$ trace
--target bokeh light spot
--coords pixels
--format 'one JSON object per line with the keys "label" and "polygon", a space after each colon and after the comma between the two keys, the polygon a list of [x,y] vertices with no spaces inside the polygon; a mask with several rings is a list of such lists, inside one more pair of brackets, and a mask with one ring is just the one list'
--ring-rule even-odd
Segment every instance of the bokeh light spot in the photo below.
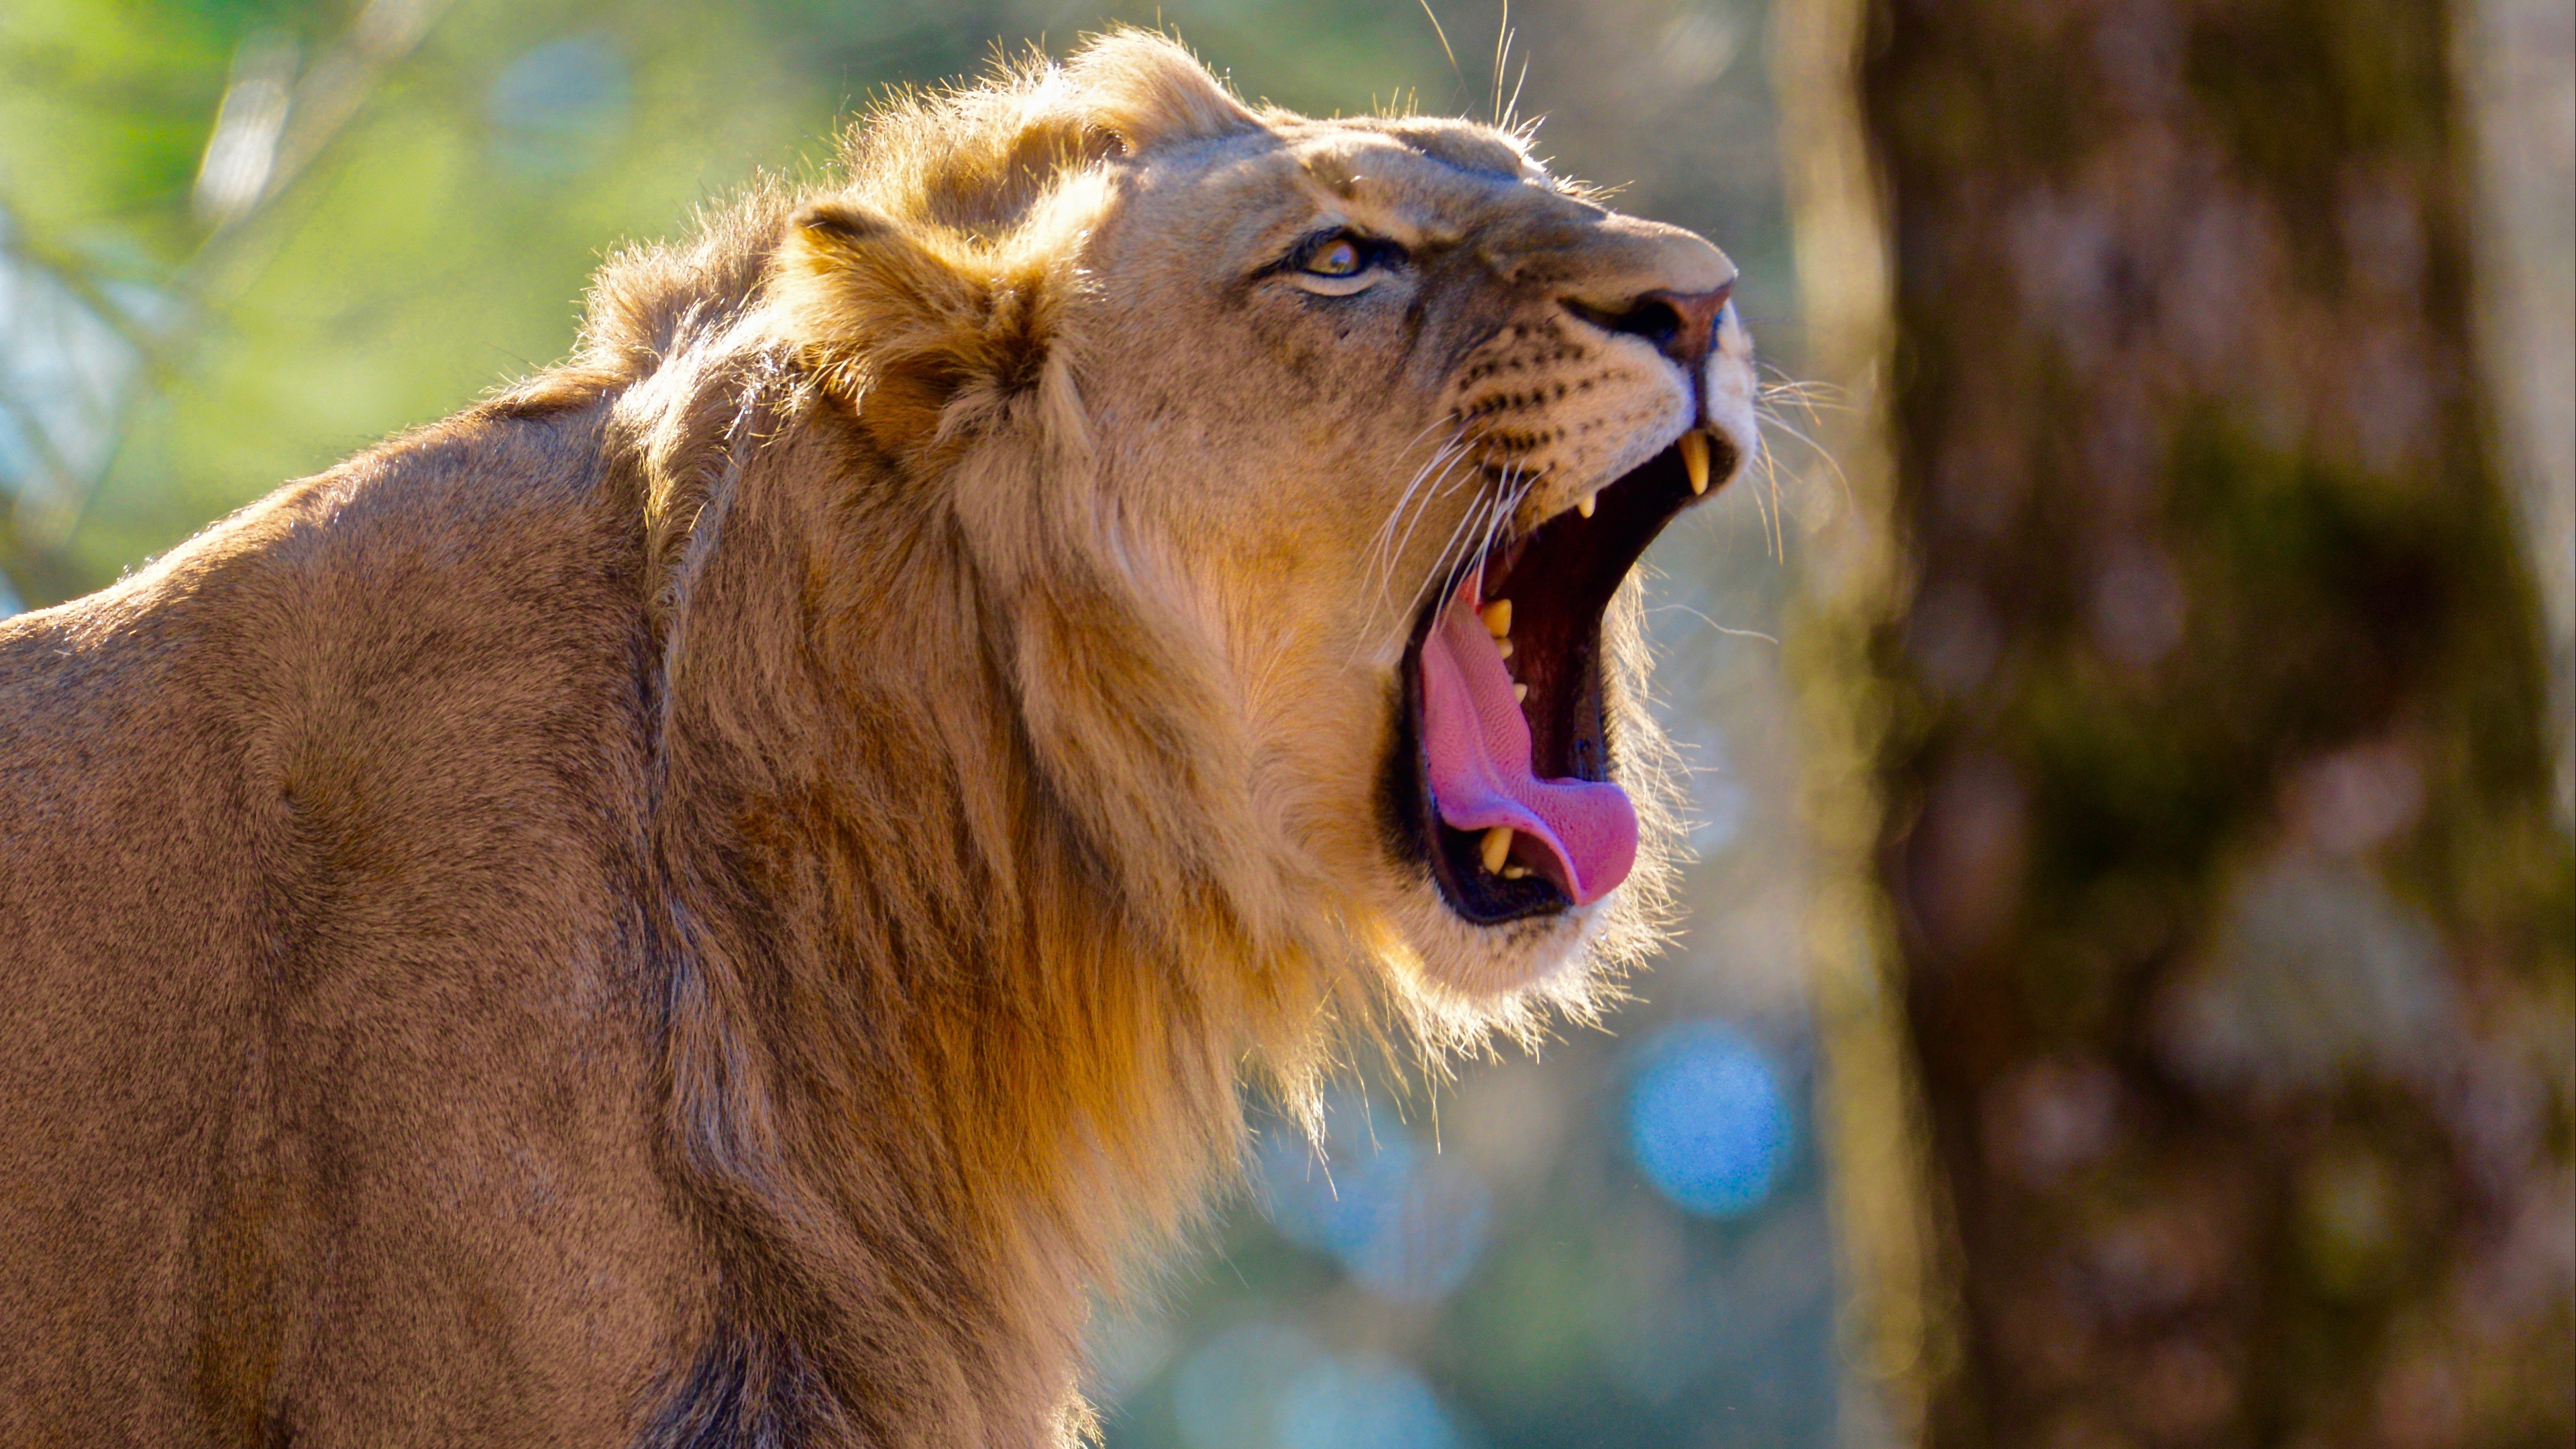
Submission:
{"label": "bokeh light spot", "polygon": [[1290,1391],[1321,1362],[1321,1350],[1304,1332],[1283,1324],[1257,1320],[1227,1329],[1187,1357],[1176,1374],[1173,1389],[1173,1408],[1180,1439],[1190,1449],[1262,1449],[1275,1443],[1277,1423]]}
{"label": "bokeh light spot", "polygon": [[1626,1102],[1628,1136],[1633,1157],[1645,1177],[1678,1207],[1702,1216],[1725,1218],[1748,1213],[1770,1198],[1792,1155],[1797,1130],[1777,1070],[1763,1049],[1738,1029],[1712,1019],[1673,1024],[1643,1042],[1635,1055]]}
{"label": "bokeh light spot", "polygon": [[1173,1404],[1180,1440],[1190,1449],[1474,1449],[1483,1442],[1415,1372],[1390,1358],[1370,1353],[1330,1354],[1299,1328],[1271,1321],[1256,1321],[1234,1325],[1188,1357],[1175,1377]]}
{"label": "bokeh light spot", "polygon": [[1483,1253],[1491,1217],[1490,1191],[1480,1176],[1464,1162],[1422,1151],[1401,1127],[1374,1134],[1367,1129],[1365,1106],[1353,1097],[1331,1104],[1325,1157],[1321,1162],[1303,1138],[1292,1130],[1272,1134],[1261,1153],[1262,1206],[1275,1227],[1292,1241],[1333,1256],[1360,1285],[1391,1302],[1435,1302],[1459,1288]]}
{"label": "bokeh light spot", "polygon": [[583,170],[598,162],[606,145],[625,129],[630,97],[628,67],[624,58],[601,37],[584,35],[565,38],[530,49],[506,66],[492,83],[489,104],[499,158],[514,171],[559,177]]}
{"label": "bokeh light spot", "polygon": [[1275,1421],[1280,1449],[1466,1449],[1468,1439],[1431,1388],[1414,1373],[1391,1360],[1373,1355],[1351,1355],[1322,1359],[1296,1380],[1278,1405]]}

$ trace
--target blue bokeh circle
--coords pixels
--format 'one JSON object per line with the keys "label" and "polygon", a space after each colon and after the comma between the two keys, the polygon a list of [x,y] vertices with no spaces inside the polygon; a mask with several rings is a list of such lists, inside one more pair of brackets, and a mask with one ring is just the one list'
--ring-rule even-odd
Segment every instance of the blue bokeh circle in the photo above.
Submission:
{"label": "blue bokeh circle", "polygon": [[1714,1019],[1675,1022],[1642,1043],[1635,1057],[1625,1102],[1629,1146],[1640,1171],[1658,1190],[1686,1211],[1713,1218],[1737,1217],[1760,1207],[1776,1188],[1792,1157],[1797,1129],[1779,1071],[1764,1050],[1740,1030]]}

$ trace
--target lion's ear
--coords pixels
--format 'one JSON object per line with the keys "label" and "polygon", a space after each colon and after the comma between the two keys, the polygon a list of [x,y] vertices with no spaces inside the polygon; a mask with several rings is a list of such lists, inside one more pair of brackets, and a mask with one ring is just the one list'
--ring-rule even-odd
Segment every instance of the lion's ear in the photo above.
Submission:
{"label": "lion's ear", "polygon": [[929,227],[908,228],[846,200],[827,200],[806,206],[793,217],[781,248],[774,285],[796,343],[827,388],[854,407],[864,428],[889,452],[915,462],[957,443],[976,420],[1036,383],[1052,338],[1061,286],[1048,267],[985,254],[972,242]]}
{"label": "lion's ear", "polygon": [[1229,135],[1258,126],[1257,118],[1224,85],[1175,40],[1154,31],[1122,27],[1096,38],[1069,60],[1066,70],[1083,96],[1084,107],[1094,124],[1116,135],[1129,153],[1136,154],[1170,143]]}

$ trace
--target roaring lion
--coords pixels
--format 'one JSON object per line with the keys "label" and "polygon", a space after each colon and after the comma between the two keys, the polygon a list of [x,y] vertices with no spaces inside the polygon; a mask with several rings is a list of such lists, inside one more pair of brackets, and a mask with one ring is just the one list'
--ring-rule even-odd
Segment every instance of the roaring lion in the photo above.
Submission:
{"label": "roaring lion", "polygon": [[1248,1076],[1294,1099],[1353,1031],[1451,1046],[1568,1004],[1650,937],[1669,840],[1638,696],[1633,561],[1670,517],[1735,474],[1754,447],[1750,355],[1722,253],[1690,233],[1612,213],[1492,127],[1406,116],[1323,121],[1245,105],[1171,41],[1127,31],[965,89],[898,100],[857,128],[831,185],[759,189],[678,246],[625,253],[601,271],[573,360],[244,509],[109,590],[0,625],[0,1439],[14,1445],[1052,1446],[1084,1433],[1076,1360],[1088,1295],[1177,1234],[1236,1164]]}

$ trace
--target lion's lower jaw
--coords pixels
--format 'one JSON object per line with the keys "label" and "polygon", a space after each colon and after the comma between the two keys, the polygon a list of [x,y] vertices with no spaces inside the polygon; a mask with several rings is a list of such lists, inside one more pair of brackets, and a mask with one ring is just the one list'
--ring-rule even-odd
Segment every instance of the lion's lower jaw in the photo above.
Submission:
{"label": "lion's lower jaw", "polygon": [[1595,948],[1625,908],[1625,892],[1616,892],[1589,906],[1492,925],[1469,922],[1450,907],[1427,877],[1403,893],[1395,910],[1397,930],[1412,958],[1411,969],[1437,994],[1488,1007],[1507,997],[1534,991],[1551,996],[1579,995],[1595,963]]}

